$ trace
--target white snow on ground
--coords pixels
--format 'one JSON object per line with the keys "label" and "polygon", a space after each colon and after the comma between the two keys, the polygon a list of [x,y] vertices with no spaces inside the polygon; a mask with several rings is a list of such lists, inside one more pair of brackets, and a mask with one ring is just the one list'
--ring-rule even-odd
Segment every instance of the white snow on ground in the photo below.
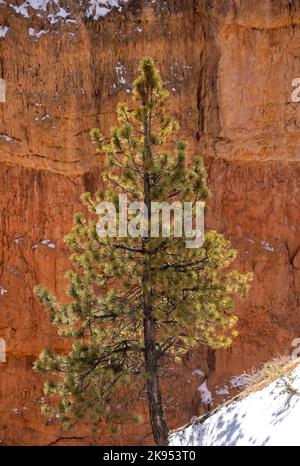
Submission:
{"label": "white snow on ground", "polygon": [[272,446],[300,446],[300,431],[299,427],[300,411],[300,364],[290,374],[278,379],[262,389],[252,392],[246,396],[230,403],[220,408],[208,417],[201,419],[177,432],[173,433],[170,437],[170,445],[175,446],[259,446],[267,445]]}
{"label": "white snow on ground", "polygon": [[7,26],[0,26],[0,38],[4,38],[9,30],[9,27]]}

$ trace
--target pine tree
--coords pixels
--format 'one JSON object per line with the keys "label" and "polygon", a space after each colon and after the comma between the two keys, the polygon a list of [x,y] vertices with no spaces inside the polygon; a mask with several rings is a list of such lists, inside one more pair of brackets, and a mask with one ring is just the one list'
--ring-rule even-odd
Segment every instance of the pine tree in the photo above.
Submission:
{"label": "pine tree", "polygon": [[[55,401],[46,407],[46,412],[57,416],[68,428],[87,417],[94,424],[120,422],[119,416],[113,408],[113,397],[125,387],[140,387],[141,383],[145,384],[153,436],[158,445],[168,444],[168,429],[165,417],[160,385],[160,370],[164,363],[178,363],[190,349],[200,344],[215,348],[227,347],[237,333],[235,329],[237,318],[234,313],[235,299],[246,296],[251,276],[227,268],[237,256],[229,242],[215,230],[207,232],[202,246],[198,248],[186,248],[185,237],[153,237],[150,227],[152,202],[174,201],[189,202],[206,201],[209,195],[206,184],[206,174],[201,157],[186,158],[186,142],[173,140],[178,125],[166,114],[165,106],[168,95],[151,57],[140,62],[140,74],[134,83],[133,108],[120,103],[117,108],[117,126],[113,128],[111,140],[107,142],[98,129],[92,129],[91,135],[100,155],[104,158],[106,167],[103,173],[106,189],[95,194],[85,193],[82,197],[83,203],[91,213],[86,220],[81,212],[75,216],[74,227],[65,240],[71,251],[72,271],[68,272],[69,285],[68,292],[69,304],[62,304],[40,284],[35,291],[41,303],[49,309],[51,321],[58,326],[59,334],[70,340],[73,348],[66,354],[57,354],[49,349],[44,350],[35,364],[35,370],[53,375],[45,384],[45,393]],[[129,202],[145,201],[149,221],[147,233],[142,237],[100,237],[97,228],[97,207],[100,202],[110,202],[119,210],[119,194],[126,194]]]}

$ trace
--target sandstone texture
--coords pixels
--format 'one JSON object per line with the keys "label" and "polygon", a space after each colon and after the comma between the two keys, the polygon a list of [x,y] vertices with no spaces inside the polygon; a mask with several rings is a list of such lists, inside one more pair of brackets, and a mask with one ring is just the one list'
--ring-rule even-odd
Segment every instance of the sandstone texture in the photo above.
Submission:
{"label": "sandstone texture", "polygon": [[228,237],[239,252],[236,267],[241,271],[253,271],[255,275],[249,299],[238,306],[240,336],[229,350],[214,352],[201,348],[187,358],[183,366],[169,371],[164,380],[165,394],[172,398],[168,411],[171,427],[177,427],[213,407],[243,382],[241,374],[268,359],[292,351],[291,341],[300,335],[300,104],[292,101],[292,80],[300,76],[300,1],[272,0],[103,0],[0,0],[0,78],[6,82],[6,102],[0,102],[0,336],[7,344],[7,361],[0,364],[0,442],[7,445],[134,444],[150,444],[149,426],[124,425],[116,436],[104,430],[100,435],[92,435],[85,426],[69,433],[48,422],[39,411],[44,401],[41,376],[32,371],[32,363],[45,345],[63,349],[64,344],[49,323],[45,312],[33,295],[33,287],[41,282],[63,299],[65,286],[64,274],[69,266],[63,237],[70,229],[74,213],[80,210],[79,194],[99,188],[100,159],[96,157],[88,136],[90,128],[98,126],[106,136],[115,119],[114,109],[118,101],[129,99],[138,62],[142,56],[150,55],[157,61],[170,93],[170,112],[181,125],[181,136],[188,139],[190,151],[202,154],[209,172],[209,186],[212,193],[206,219],[206,227],[217,229]]}

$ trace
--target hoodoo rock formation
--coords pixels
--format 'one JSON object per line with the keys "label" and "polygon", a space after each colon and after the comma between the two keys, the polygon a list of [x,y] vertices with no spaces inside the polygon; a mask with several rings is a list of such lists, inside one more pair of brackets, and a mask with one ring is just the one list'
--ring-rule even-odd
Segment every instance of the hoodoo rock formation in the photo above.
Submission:
{"label": "hoodoo rock formation", "polygon": [[189,141],[190,150],[203,155],[209,172],[211,196],[205,226],[224,232],[239,252],[236,266],[242,271],[253,271],[255,275],[249,299],[238,306],[240,335],[230,350],[213,352],[202,349],[190,356],[182,367],[170,372],[164,382],[165,390],[172,399],[167,411],[173,428],[185,423],[193,416],[214,406],[243,381],[240,375],[253,366],[280,354],[292,351],[291,341],[300,334],[300,103],[292,101],[292,80],[300,76],[300,0],[270,0],[0,0],[0,77],[6,83],[6,99],[0,104],[0,337],[6,343],[6,362],[0,362],[0,444],[17,445],[44,444],[146,444],[150,442],[149,426],[125,425],[115,437],[104,429],[100,435],[91,435],[89,427],[66,432],[41,415],[40,408],[44,401],[41,376],[32,371],[32,363],[45,345],[63,349],[64,344],[48,321],[46,314],[33,295],[33,286],[42,283],[64,300],[64,274],[69,265],[63,237],[70,229],[74,213],[80,209],[79,194],[98,188],[101,159],[97,158],[89,138],[89,129],[98,126],[107,136],[115,118],[114,109],[118,101],[129,99],[137,64],[142,56],[151,55],[159,66],[171,96],[169,110],[181,125],[181,135]]}

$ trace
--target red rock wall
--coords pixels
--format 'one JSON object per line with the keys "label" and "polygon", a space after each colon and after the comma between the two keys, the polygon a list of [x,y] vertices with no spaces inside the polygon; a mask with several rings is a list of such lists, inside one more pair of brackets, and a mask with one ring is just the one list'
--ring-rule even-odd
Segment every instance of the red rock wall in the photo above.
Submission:
{"label": "red rock wall", "polygon": [[[149,443],[149,427],[124,426],[116,437],[105,432],[93,438],[86,428],[67,433],[52,425],[39,413],[43,400],[41,377],[32,371],[32,363],[45,345],[64,346],[48,323],[46,313],[33,296],[33,285],[42,282],[62,298],[64,293],[64,271],[68,269],[67,254],[62,239],[70,228],[74,212],[79,211],[79,193],[96,188],[99,160],[95,158],[88,134],[90,127],[99,126],[106,134],[114,121],[114,108],[119,99],[127,99],[140,56],[151,55],[156,59],[171,95],[170,110],[182,127],[181,134],[189,140],[191,150],[204,154],[210,177],[211,197],[206,225],[226,233],[240,253],[237,264],[240,270],[253,271],[255,276],[249,300],[238,307],[240,318],[240,337],[229,350],[215,353],[201,349],[187,359],[183,367],[172,371],[165,380],[165,392],[173,398],[168,414],[173,428],[210,407],[202,405],[197,387],[204,380],[192,375],[193,369],[202,369],[207,375],[215,404],[224,397],[216,394],[216,386],[223,388],[230,378],[271,357],[291,351],[291,340],[300,335],[299,299],[300,295],[300,213],[298,205],[300,185],[300,132],[300,104],[291,102],[291,81],[299,75],[300,1],[185,0],[129,1],[121,11],[113,11],[98,21],[86,18],[77,3],[60,0],[72,22],[59,19],[51,25],[47,15],[57,13],[55,7],[42,11],[29,10],[29,19],[17,13],[9,4],[22,5],[23,1],[5,1],[0,4],[0,75],[7,83],[7,103],[0,103],[0,334],[7,344],[7,362],[0,364],[0,441],[5,444],[109,444]],[[5,36],[1,38],[1,26],[10,27]]]}

